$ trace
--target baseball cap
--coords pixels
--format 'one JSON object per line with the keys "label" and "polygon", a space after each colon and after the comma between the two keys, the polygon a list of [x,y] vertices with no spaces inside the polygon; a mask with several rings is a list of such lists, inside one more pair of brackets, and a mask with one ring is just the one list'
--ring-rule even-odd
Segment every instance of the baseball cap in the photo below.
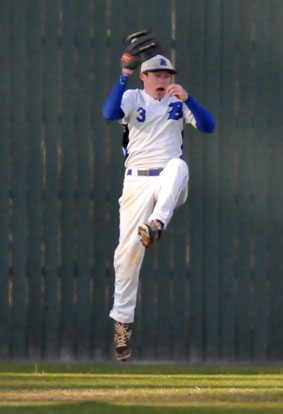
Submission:
{"label": "baseball cap", "polygon": [[154,71],[165,70],[175,74],[177,73],[170,60],[165,57],[166,56],[161,55],[157,55],[142,63],[141,68],[141,72]]}

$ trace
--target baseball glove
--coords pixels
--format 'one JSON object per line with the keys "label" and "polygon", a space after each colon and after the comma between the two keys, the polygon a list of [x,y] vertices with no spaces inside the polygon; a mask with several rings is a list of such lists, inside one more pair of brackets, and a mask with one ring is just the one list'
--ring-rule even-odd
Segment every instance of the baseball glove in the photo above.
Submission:
{"label": "baseball glove", "polygon": [[121,58],[121,64],[122,68],[132,69],[133,70],[137,68],[137,66],[157,54],[161,53],[161,49],[158,41],[155,36],[151,32],[146,30],[131,34],[124,41],[124,50],[123,54]]}

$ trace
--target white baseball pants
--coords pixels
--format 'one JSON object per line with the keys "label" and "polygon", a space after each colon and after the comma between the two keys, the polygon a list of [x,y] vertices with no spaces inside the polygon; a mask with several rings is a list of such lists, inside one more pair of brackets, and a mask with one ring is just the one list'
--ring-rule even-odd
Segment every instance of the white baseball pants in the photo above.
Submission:
{"label": "white baseball pants", "polygon": [[110,312],[110,317],[122,323],[132,323],[134,319],[140,270],[144,256],[145,250],[139,238],[138,231],[138,226],[144,223],[148,223],[154,219],[162,220],[165,230],[172,216],[174,209],[186,201],[188,193],[188,187],[189,173],[187,163],[180,159],[172,159],[168,163],[159,176],[137,176],[132,168],[132,175],[127,175],[126,169],[122,195],[119,200],[120,208],[120,234],[119,243],[115,251],[114,258],[115,280],[114,302],[112,310]]}

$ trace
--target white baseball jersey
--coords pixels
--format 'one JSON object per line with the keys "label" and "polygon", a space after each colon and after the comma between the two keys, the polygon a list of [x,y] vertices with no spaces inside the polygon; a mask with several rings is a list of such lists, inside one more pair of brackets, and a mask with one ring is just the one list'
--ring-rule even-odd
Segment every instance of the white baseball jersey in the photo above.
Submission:
{"label": "white baseball jersey", "polygon": [[126,158],[125,163],[126,167],[143,169],[163,167],[173,158],[179,158],[182,154],[182,134],[184,122],[189,123],[196,127],[196,121],[186,104],[175,97],[170,97],[167,93],[160,101],[153,98],[143,90],[139,89],[128,90],[123,94],[121,107],[125,115],[120,122],[128,124],[129,130],[129,142],[125,151]]}

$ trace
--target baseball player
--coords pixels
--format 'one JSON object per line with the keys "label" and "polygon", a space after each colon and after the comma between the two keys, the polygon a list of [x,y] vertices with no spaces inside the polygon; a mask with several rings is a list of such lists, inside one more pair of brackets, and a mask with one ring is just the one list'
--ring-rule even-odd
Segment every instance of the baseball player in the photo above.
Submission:
{"label": "baseball player", "polygon": [[[149,247],[160,238],[170,222],[174,209],[187,201],[189,172],[186,162],[182,158],[182,138],[183,124],[187,123],[205,133],[211,133],[214,129],[214,121],[212,115],[195,100],[181,85],[172,83],[172,78],[176,71],[169,59],[158,53],[158,45],[156,40],[145,31],[131,36],[121,60],[122,72],[104,105],[103,114],[106,120],[119,120],[128,132],[124,136],[125,172],[122,195],[119,200],[120,210],[120,233],[119,242],[114,255],[115,282],[114,303],[109,315],[115,322],[115,330],[114,341],[115,355],[118,360],[124,361],[131,356],[131,325],[134,321],[139,275],[145,251]],[[139,77],[143,83],[143,89],[126,89],[129,78],[135,68],[142,62]]]}

